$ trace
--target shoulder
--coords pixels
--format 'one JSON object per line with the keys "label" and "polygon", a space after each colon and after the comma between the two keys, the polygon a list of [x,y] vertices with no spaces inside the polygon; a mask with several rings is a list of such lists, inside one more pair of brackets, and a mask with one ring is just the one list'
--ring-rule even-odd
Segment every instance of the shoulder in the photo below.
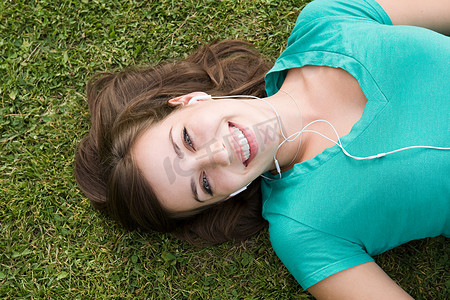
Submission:
{"label": "shoulder", "polygon": [[315,0],[306,5],[300,14],[296,23],[296,24],[305,23],[323,18],[344,17],[349,17],[373,20],[385,24],[392,24],[391,20],[382,7],[374,0]]}
{"label": "shoulder", "polygon": [[284,216],[276,214],[269,221],[269,227],[270,239],[275,252],[280,259],[301,286],[305,289],[334,274],[341,271],[366,262],[372,261],[372,259],[364,250],[362,246],[331,234],[323,232],[305,224]]}

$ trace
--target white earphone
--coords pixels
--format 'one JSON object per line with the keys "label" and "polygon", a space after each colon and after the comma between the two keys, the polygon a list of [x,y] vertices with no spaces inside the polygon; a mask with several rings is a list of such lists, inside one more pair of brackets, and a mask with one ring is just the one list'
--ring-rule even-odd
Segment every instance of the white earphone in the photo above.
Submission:
{"label": "white earphone", "polygon": [[[281,168],[277,159],[276,158],[277,153],[281,146],[286,142],[293,142],[305,132],[317,134],[326,139],[336,144],[346,156],[356,160],[366,160],[379,158],[398,152],[407,150],[420,148],[440,150],[450,150],[450,147],[425,146],[421,145],[405,147],[384,153],[363,157],[354,156],[346,151],[342,144],[339,136],[334,126],[328,120],[315,120],[303,127],[303,129],[286,137],[283,131],[280,116],[272,104],[261,98],[255,96],[245,95],[219,96],[202,95],[193,97],[188,101],[194,103],[199,100],[207,99],[242,98],[246,98],[257,99],[262,101],[269,105],[274,112],[277,118],[281,133],[284,139],[278,146],[274,155],[274,163],[278,174],[282,179]],[[333,130],[337,137],[337,141],[330,138],[319,132],[312,130],[307,130],[308,127],[313,124],[319,122],[323,122],[329,125]],[[232,197],[247,189],[251,182],[245,186],[233,193],[228,196]],[[271,180],[271,178],[261,175],[264,178]]]}
{"label": "white earphone", "polygon": [[[450,150],[450,147],[444,147],[430,146],[420,145],[410,146],[394,150],[365,157],[360,157],[351,155],[343,146],[341,142],[340,138],[335,128],[329,121],[325,120],[315,120],[306,125],[302,130],[291,135],[284,140],[277,148],[276,152],[274,156],[274,162],[278,173],[281,179],[281,169],[278,162],[276,158],[276,154],[281,146],[286,142],[291,142],[297,139],[303,132],[315,133],[339,146],[339,147],[345,155],[353,159],[358,160],[364,160],[375,159],[383,157],[397,152],[404,151],[410,149],[415,149],[420,148],[440,150]],[[312,130],[306,130],[306,128],[313,124],[318,122],[323,122],[329,125],[333,130],[338,140],[336,141],[330,138],[319,132]]]}
{"label": "white earphone", "polygon": [[240,189],[235,192],[230,194],[229,197],[233,197],[242,192],[246,190],[247,188],[252,182],[249,183]]}

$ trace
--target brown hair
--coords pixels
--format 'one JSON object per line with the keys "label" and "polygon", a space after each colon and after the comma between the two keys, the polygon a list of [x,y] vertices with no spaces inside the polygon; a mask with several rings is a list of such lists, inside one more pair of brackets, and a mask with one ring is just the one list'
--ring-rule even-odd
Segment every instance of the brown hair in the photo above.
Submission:
{"label": "brown hair", "polygon": [[202,47],[183,61],[166,63],[151,67],[127,70],[116,73],[101,73],[90,80],[87,86],[87,97],[92,124],[89,134],[79,143],[75,163],[75,174],[77,182],[94,207],[112,216],[127,228],[132,229],[139,228],[164,232],[171,232],[178,237],[193,242],[219,243],[230,240],[242,240],[256,233],[264,227],[265,223],[261,215],[261,203],[260,180],[255,180],[246,191],[226,201],[199,212],[190,217],[178,218],[172,216],[161,207],[152,190],[133,161],[130,150],[135,141],[144,130],[153,124],[162,120],[177,108],[169,106],[167,101],[172,98],[195,91],[201,91],[214,95],[230,95],[243,94],[265,97],[264,82],[264,75],[270,67],[269,63],[247,43],[240,41],[224,41],[210,44]]}

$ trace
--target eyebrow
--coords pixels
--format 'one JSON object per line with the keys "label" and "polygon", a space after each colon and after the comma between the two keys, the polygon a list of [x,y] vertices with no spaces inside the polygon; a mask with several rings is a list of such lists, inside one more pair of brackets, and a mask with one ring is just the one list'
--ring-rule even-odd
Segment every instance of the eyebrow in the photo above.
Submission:
{"label": "eyebrow", "polygon": [[196,184],[194,178],[195,177],[191,177],[191,188],[193,195],[194,199],[198,202],[202,203],[204,201],[202,201],[198,198],[198,194]]}
{"label": "eyebrow", "polygon": [[[171,127],[169,131],[169,139],[178,158],[182,159],[184,156],[179,146],[175,143],[173,139],[172,132],[173,127]],[[197,187],[195,182],[194,177],[191,177],[191,182],[190,184],[193,197],[196,201],[201,203],[204,202],[200,200],[198,196]]]}
{"label": "eyebrow", "polygon": [[172,144],[174,150],[178,158],[182,159],[184,156],[184,155],[181,151],[180,147],[177,145],[176,144],[173,139],[172,132],[173,127],[171,127],[169,133],[169,139]]}

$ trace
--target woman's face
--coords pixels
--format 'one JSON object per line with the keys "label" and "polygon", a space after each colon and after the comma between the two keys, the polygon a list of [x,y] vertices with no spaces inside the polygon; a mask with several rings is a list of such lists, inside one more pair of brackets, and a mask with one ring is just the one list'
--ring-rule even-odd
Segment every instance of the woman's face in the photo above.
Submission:
{"label": "woman's face", "polygon": [[227,99],[190,101],[193,96],[203,95],[203,93],[193,93],[168,101],[173,105],[183,106],[163,120],[147,129],[137,140],[132,150],[133,157],[142,173],[152,187],[162,206],[172,212],[188,212],[201,207],[227,199],[229,195],[246,185],[272,167],[273,156],[279,143],[279,132],[276,119],[264,109],[258,109],[261,105],[259,100],[234,100]]}

